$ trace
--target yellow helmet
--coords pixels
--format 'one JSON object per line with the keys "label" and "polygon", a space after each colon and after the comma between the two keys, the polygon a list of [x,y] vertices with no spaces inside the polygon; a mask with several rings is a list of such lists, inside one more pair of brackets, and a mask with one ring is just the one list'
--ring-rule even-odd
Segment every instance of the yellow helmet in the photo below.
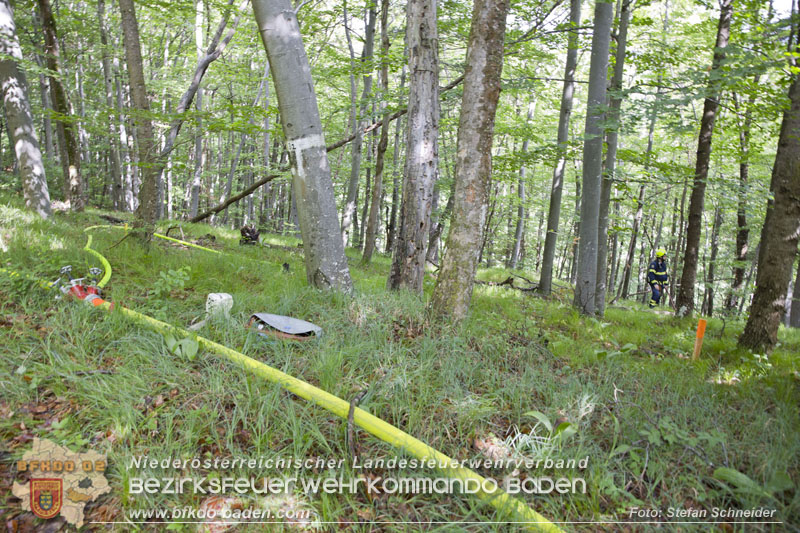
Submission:
{"label": "yellow helmet", "polygon": [[662,257],[666,255],[667,251],[663,248],[659,248],[656,252],[656,257]]}

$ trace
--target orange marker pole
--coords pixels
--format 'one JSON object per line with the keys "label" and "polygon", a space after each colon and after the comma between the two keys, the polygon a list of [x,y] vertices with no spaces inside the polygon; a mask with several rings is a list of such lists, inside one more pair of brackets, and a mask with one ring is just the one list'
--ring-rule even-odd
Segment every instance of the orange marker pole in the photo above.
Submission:
{"label": "orange marker pole", "polygon": [[692,360],[698,360],[699,356],[702,346],[707,321],[701,318],[699,320],[697,329],[693,355]]}

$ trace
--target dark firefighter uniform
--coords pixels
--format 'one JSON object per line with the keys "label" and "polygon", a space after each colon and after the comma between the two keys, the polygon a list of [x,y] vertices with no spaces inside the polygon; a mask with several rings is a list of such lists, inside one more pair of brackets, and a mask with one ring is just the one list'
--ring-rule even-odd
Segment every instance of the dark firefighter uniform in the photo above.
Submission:
{"label": "dark firefighter uniform", "polygon": [[648,281],[652,292],[649,307],[652,308],[659,304],[663,291],[663,286],[668,280],[667,267],[665,258],[666,251],[660,248],[656,253],[656,259],[650,263],[648,273]]}

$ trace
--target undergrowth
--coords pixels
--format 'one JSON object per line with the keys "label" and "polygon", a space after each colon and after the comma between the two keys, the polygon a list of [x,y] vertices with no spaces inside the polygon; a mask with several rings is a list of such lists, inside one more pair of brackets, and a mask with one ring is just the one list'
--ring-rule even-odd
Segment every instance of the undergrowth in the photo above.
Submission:
{"label": "undergrowth", "polygon": [[[239,247],[236,231],[183,223],[183,235],[226,253],[217,255],[156,240],[145,250],[118,230],[94,230],[94,247],[108,258],[114,269],[106,297],[125,306],[184,327],[203,316],[208,292],[229,292],[235,301],[229,319],[211,319],[198,333],[349,400],[366,391],[360,406],[458,460],[496,456],[536,459],[588,460],[588,467],[522,471],[477,469],[486,476],[584,477],[587,493],[523,496],[529,505],[554,522],[628,521],[632,507],[658,510],[769,507],[783,525],[748,526],[764,530],[800,527],[799,462],[800,332],[781,329],[779,347],[771,354],[753,354],[735,347],[742,321],[710,319],[701,360],[690,360],[696,322],[648,312],[634,301],[610,307],[603,319],[582,319],[569,304],[570,290],[559,288],[550,300],[502,286],[477,285],[470,319],[460,326],[431,320],[419,297],[384,290],[390,259],[379,255],[365,268],[356,250],[347,250],[357,293],[352,298],[307,287],[298,239],[269,234],[263,247]],[[0,275],[0,331],[3,347],[0,376],[0,483],[5,519],[19,515],[19,502],[9,494],[15,463],[38,436],[78,450],[92,448],[107,454],[112,492],[87,506],[87,520],[123,521],[130,508],[198,506],[202,495],[131,495],[126,488],[131,477],[159,476],[164,472],[130,469],[131,458],[268,456],[344,458],[350,465],[346,422],[202,350],[192,357],[156,332],[132,324],[119,313],[106,313],[59,298],[24,279]],[[367,493],[301,496],[315,512],[321,529],[371,530],[370,522],[383,522],[380,530],[453,530],[447,522],[464,521],[460,529],[507,531],[508,525],[489,523],[507,519],[467,494],[423,495]],[[78,276],[97,264],[83,249],[86,226],[103,223],[99,211],[55,216],[45,223],[11,205],[0,205],[1,266],[38,278],[54,280],[61,266],[70,263]],[[243,328],[253,312],[266,312],[303,318],[324,328],[322,337],[303,343],[263,338]],[[393,457],[399,451],[359,430],[355,432],[355,448],[361,458]],[[343,476],[382,476],[391,472],[345,468]],[[480,272],[480,279],[501,281],[508,273],[498,269]],[[231,474],[245,477],[282,474],[243,469]],[[566,524],[567,529],[593,531],[597,524]],[[237,527],[242,531],[262,530],[253,525]]]}

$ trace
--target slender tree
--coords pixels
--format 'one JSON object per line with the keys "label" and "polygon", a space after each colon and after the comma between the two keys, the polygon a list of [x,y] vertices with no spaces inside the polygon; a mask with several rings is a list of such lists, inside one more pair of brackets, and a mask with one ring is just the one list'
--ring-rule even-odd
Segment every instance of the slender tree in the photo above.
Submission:
{"label": "slender tree", "polygon": [[578,41],[579,35],[576,28],[580,25],[581,9],[581,0],[570,0],[570,23],[573,28],[569,34],[568,45],[561,102],[560,106],[557,141],[560,154],[554,170],[551,190],[539,287],[539,291],[545,295],[549,295],[552,289],[553,268],[558,237],[560,214],[564,175],[567,159],[567,144],[569,136],[569,123],[572,110],[575,87],[574,77],[578,58]]}
{"label": "slender tree", "polygon": [[[363,88],[357,115],[355,111],[356,106],[355,83],[351,75],[352,100],[351,105],[353,112],[352,122],[356,134],[352,147],[351,171],[341,229],[345,245],[351,228],[356,220],[358,189],[362,154],[364,129],[369,123],[370,118],[367,114],[367,101],[372,90],[372,68],[367,68],[363,77]],[[369,1],[365,26],[364,46],[361,58],[362,65],[370,65],[373,57],[376,12],[373,2]],[[347,26],[348,42],[352,59],[353,49]],[[358,242],[358,233],[354,227],[353,243]],[[345,25],[347,17],[347,13],[345,8]],[[369,200],[365,198],[365,202]]]}
{"label": "slender tree", "polygon": [[589,80],[589,91],[584,139],[583,171],[579,238],[577,279],[575,290],[574,304],[582,314],[591,315],[595,313],[598,230],[602,168],[604,105],[605,101],[611,30],[613,19],[613,4],[597,0],[595,7],[594,25]]}
{"label": "slender tree", "polygon": [[[103,75],[103,85],[105,92],[105,103],[109,113],[115,114],[115,110],[113,86],[113,74],[108,43],[106,24],[105,0],[97,0],[97,15],[101,46],[101,60]],[[109,136],[109,147],[108,152],[111,164],[112,177],[112,198],[115,209],[122,210],[124,205],[124,183],[118,145],[119,141],[114,120],[109,120],[107,124]]]}
{"label": "slender tree", "polygon": [[58,122],[59,137],[63,137],[63,146],[66,157],[64,184],[65,195],[70,202],[71,209],[75,211],[81,211],[85,208],[84,185],[81,173],[81,161],[78,124],[74,119],[70,118],[73,114],[66,88],[64,87],[60,62],[60,46],[55,22],[49,0],[38,0],[45,42],[45,50],[48,68],[50,72],[49,79],[54,109],[61,117]]}
{"label": "slender tree", "polygon": [[598,226],[597,277],[596,285],[597,289],[595,306],[598,316],[604,316],[606,298],[608,239],[609,213],[612,187],[615,179],[616,157],[619,133],[620,113],[622,101],[622,82],[626,52],[628,28],[630,16],[630,0],[622,0],[618,29],[616,39],[617,46],[612,80],[610,85],[609,98],[609,109],[607,115],[607,121],[609,125],[606,137],[607,141],[607,148],[602,182]]}
{"label": "slender tree", "polygon": [[500,79],[503,63],[503,46],[509,0],[475,0],[467,53],[464,85],[458,131],[453,214],[444,257],[432,297],[432,307],[435,313],[461,319],[467,315],[471,298],[474,278],[477,269],[488,205],[488,196],[491,178],[491,151],[496,110],[500,92]]}
{"label": "slender tree", "polygon": [[307,280],[312,286],[352,292],[352,283],[341,237],[325,143],[310,67],[303,43],[297,18],[289,0],[254,0],[253,5],[254,15],[268,58],[276,93],[293,176],[293,186],[303,243]]}
{"label": "slender tree", "polygon": [[28,94],[28,88],[26,78],[19,66],[22,55],[11,6],[9,0],[0,0],[0,82],[6,118],[21,178],[26,206],[44,218],[49,217],[52,213],[47,182],[38,139],[36,135]]}
{"label": "slender tree", "polygon": [[732,12],[732,0],[721,0],[721,8],[713,59],[705,99],[699,134],[694,180],[690,197],[686,243],[681,280],[676,304],[678,316],[685,316],[692,313],[695,303],[695,288],[705,193],[707,183],[713,131],[721,92],[721,66],[725,56],[725,49],[728,45]]}
{"label": "slender tree", "polygon": [[789,326],[793,328],[800,328],[800,262],[798,262],[797,272],[795,278],[793,295],[790,306],[790,317]]}
{"label": "slender tree", "polygon": [[437,0],[408,0],[407,15],[407,41],[409,61],[409,85],[406,150],[400,218],[390,275],[387,284],[390,289],[403,288],[422,293],[424,272],[429,236],[433,188],[438,175],[438,146],[439,114]]}
{"label": "slender tree", "polygon": [[[739,181],[737,193],[737,222],[736,245],[736,255],[733,267],[733,281],[725,303],[725,308],[730,310],[736,307],[737,298],[739,297],[743,287],[748,248],[749,230],[747,223],[747,206],[749,174],[750,142],[752,119],[752,111],[755,101],[755,92],[752,92],[746,104],[744,121],[739,126],[739,148],[740,152],[739,173]],[[738,115],[739,109],[738,96],[733,92],[733,101]],[[755,75],[753,82],[757,86],[760,77]]]}
{"label": "slender tree", "polygon": [[366,232],[362,262],[367,265],[370,261],[375,249],[378,229],[381,203],[383,196],[383,181],[385,165],[385,154],[388,146],[389,126],[389,114],[387,110],[388,86],[388,71],[390,43],[388,29],[389,0],[382,0],[381,9],[381,62],[380,73],[381,107],[383,117],[377,149],[374,184],[370,201],[369,214],[366,223]]}
{"label": "slender tree", "polygon": [[129,76],[131,99],[136,112],[133,116],[141,174],[141,184],[139,192],[139,205],[136,211],[137,225],[143,229],[142,239],[147,241],[151,239],[155,223],[158,217],[158,195],[157,195],[159,172],[155,165],[157,151],[152,124],[149,114],[150,108],[145,81],[138,24],[134,7],[133,0],[119,0],[126,62]]}
{"label": "slender tree", "polygon": [[[787,288],[791,279],[793,266],[800,236],[800,76],[792,64],[794,74],[789,90],[789,108],[784,111],[770,189],[771,196],[767,204],[767,212],[761,235],[755,291],[747,323],[738,344],[754,350],[771,350],[777,342],[777,333],[787,306]],[[798,31],[796,42],[800,42],[800,31]],[[796,46],[795,52],[800,52],[800,46]]]}

